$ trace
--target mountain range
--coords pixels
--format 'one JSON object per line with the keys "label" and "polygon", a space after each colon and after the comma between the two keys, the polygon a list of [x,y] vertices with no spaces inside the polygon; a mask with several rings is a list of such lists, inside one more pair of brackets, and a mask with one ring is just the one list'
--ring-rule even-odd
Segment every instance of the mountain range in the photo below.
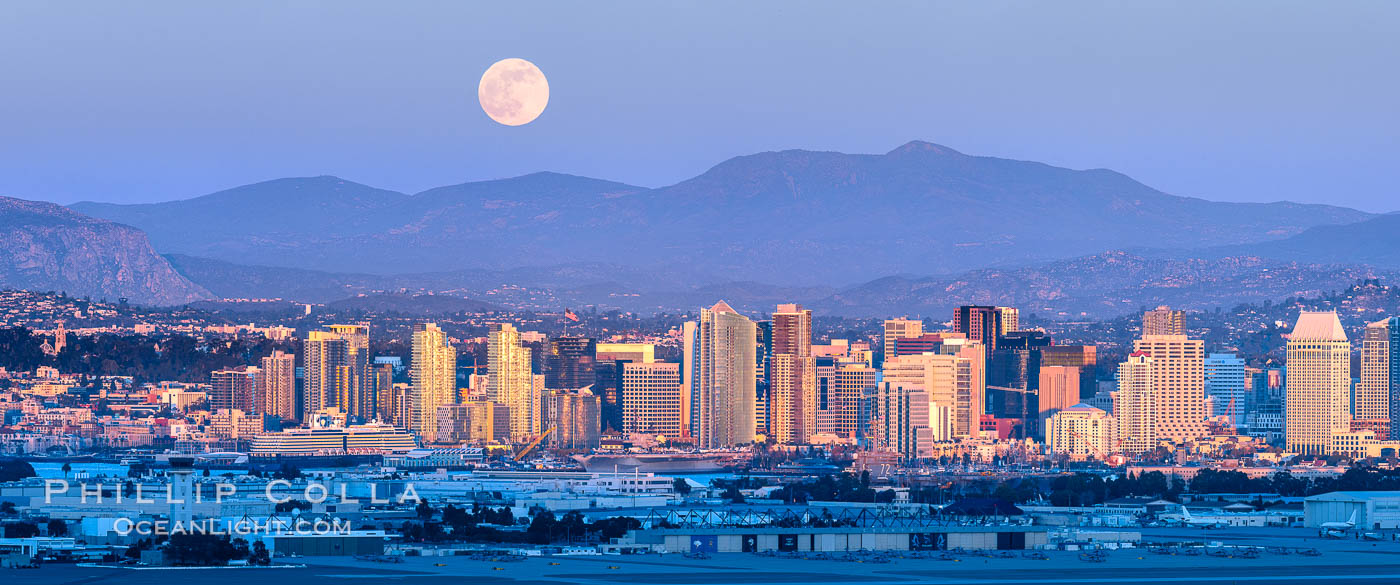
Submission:
{"label": "mountain range", "polygon": [[[3,286],[57,288],[35,274],[56,274],[62,258],[95,254],[94,245],[113,255],[106,264],[92,260],[67,272],[68,292],[94,290],[113,297],[121,283],[144,283],[123,295],[157,305],[213,297],[280,297],[321,303],[362,294],[445,292],[511,307],[521,302],[611,305],[646,310],[709,302],[720,296],[761,304],[779,298],[802,299],[826,310],[853,313],[934,311],[954,299],[1038,303],[1055,313],[1092,313],[1192,295],[1226,304],[1257,294],[1293,294],[1319,285],[1319,280],[1400,268],[1396,215],[1377,215],[1336,206],[1293,203],[1224,203],[1166,194],[1114,171],[1065,169],[1034,162],[968,155],[938,144],[916,141],[879,155],[793,150],[735,157],[676,185],[653,189],[596,179],[547,172],[506,179],[465,183],[406,194],[328,176],[271,180],[180,201],[131,205],[85,202],[70,205],[65,226],[44,228],[45,220],[0,206],[0,221],[51,235],[28,249],[46,260],[0,266]],[[105,226],[107,240],[97,239],[93,226]],[[532,289],[520,294],[504,284]]]}
{"label": "mountain range", "polygon": [[1373,215],[1335,206],[1284,203],[1222,203],[1166,194],[1110,170],[1068,170],[1038,163],[967,155],[937,144],[914,141],[881,156],[795,150],[735,157],[675,186],[653,189],[550,172],[442,187],[411,195],[378,189],[333,177],[278,179],[181,201],[132,205],[77,203],[73,210],[144,229],[160,251],[258,265],[376,274],[510,268],[601,261],[648,269],[683,266],[700,282],[743,280],[805,284],[851,284],[892,274],[940,274],[990,266],[1073,257],[1113,249],[1210,247],[1285,238],[1319,225],[1355,223]]}

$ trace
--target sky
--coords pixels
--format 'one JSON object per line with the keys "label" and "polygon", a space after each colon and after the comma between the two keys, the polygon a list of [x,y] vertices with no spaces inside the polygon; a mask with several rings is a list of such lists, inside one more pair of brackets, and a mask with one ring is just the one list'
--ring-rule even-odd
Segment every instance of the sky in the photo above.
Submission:
{"label": "sky", "polygon": [[[332,175],[401,192],[549,170],[655,187],[680,182],[732,156],[791,148],[880,154],[916,138],[974,154],[1031,160],[1073,168],[1112,168],[1169,193],[1226,201],[1294,201],[1338,204],[1376,212],[1400,210],[1400,34],[1400,2],[1146,2],[681,2],[356,2],[240,2],[7,2],[0,32],[0,195],[54,201],[146,202],[188,198],[243,184],[289,176]],[[476,101],[479,77],[493,62],[510,56],[532,60],[550,80],[549,108],[528,126],[506,127],[489,120]]]}

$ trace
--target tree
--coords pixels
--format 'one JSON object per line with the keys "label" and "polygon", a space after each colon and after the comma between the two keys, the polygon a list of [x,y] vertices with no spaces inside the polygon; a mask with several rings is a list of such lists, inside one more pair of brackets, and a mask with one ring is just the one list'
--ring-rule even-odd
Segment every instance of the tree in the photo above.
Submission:
{"label": "tree", "polygon": [[64,474],[65,478],[67,477],[72,470],[71,463],[66,462],[62,465],[61,470]]}
{"label": "tree", "polygon": [[420,520],[426,521],[432,518],[436,512],[434,508],[428,503],[426,499],[420,499],[415,509],[416,513]]}
{"label": "tree", "polygon": [[61,519],[53,518],[48,521],[47,525],[48,535],[52,537],[61,537],[67,535],[68,527],[66,522]]}
{"label": "tree", "polygon": [[0,461],[0,482],[9,482],[36,476],[36,473],[30,464],[21,460],[12,459],[8,460]]}
{"label": "tree", "polygon": [[283,463],[281,467],[274,474],[275,479],[280,479],[289,481],[298,479],[302,477],[300,470],[288,463]]}
{"label": "tree", "polygon": [[166,545],[165,550],[169,562],[174,565],[193,566],[224,566],[232,559],[245,558],[248,554],[245,542],[242,548],[233,543],[227,535],[200,534],[180,532],[172,535]]}
{"label": "tree", "polygon": [[253,544],[251,554],[249,558],[249,563],[255,565],[266,566],[271,564],[271,559],[269,551],[263,541],[259,540]]}
{"label": "tree", "polygon": [[686,479],[677,476],[673,481],[673,488],[676,493],[682,496],[687,496],[691,493],[692,489],[689,483]]}

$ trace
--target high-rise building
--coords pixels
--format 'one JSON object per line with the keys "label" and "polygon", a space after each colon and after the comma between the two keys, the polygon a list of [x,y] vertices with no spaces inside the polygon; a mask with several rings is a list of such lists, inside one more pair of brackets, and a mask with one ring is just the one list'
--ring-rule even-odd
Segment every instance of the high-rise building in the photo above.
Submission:
{"label": "high-rise building", "polygon": [[1166,306],[1159,306],[1158,308],[1144,312],[1142,323],[1142,336],[1176,335],[1186,335],[1184,311],[1178,310],[1173,310]]}
{"label": "high-rise building", "polygon": [[917,337],[923,335],[923,321],[900,318],[885,320],[883,326],[883,355],[885,360],[897,355],[895,342],[899,339],[910,337]]}
{"label": "high-rise building", "polygon": [[345,385],[350,362],[349,341],[335,333],[327,331],[310,331],[303,343],[303,358],[304,376],[302,421],[308,423],[312,421],[316,413],[328,408],[343,408],[339,401]]}
{"label": "high-rise building", "polygon": [[1080,378],[1079,386],[1081,399],[1091,398],[1097,392],[1097,387],[1095,371],[1097,366],[1097,358],[1096,345],[1052,345],[1041,349],[1041,366],[1066,366],[1079,368]]}
{"label": "high-rise building", "polygon": [[655,345],[650,343],[596,343],[596,359],[600,361],[611,361],[615,360],[636,363],[650,363],[655,361]]}
{"label": "high-rise building", "polygon": [[1167,439],[1179,443],[1192,441],[1209,435],[1206,418],[1204,379],[1204,341],[1190,339],[1183,335],[1150,335],[1134,341],[1134,351],[1144,353],[1152,357],[1152,395],[1155,401],[1153,412],[1156,418],[1154,426],[1158,439]]}
{"label": "high-rise building", "polygon": [[[981,371],[980,353],[966,354],[953,353],[947,354],[924,353],[916,355],[898,356],[885,362],[882,380],[899,387],[908,392],[921,392],[930,402],[927,410],[929,431],[933,440],[939,441],[976,436],[980,429],[981,397],[978,388],[977,374]],[[945,419],[948,424],[934,424]]]}
{"label": "high-rise building", "polygon": [[864,362],[836,365],[828,394],[827,410],[832,413],[832,433],[841,438],[848,439],[861,439],[864,429],[860,428],[859,419],[862,399],[875,389],[877,378],[877,371]]}
{"label": "high-rise building", "polygon": [[545,361],[545,387],[552,389],[577,389],[592,386],[595,381],[595,363],[597,351],[597,345],[594,339],[583,337],[559,337],[549,341],[549,352]]}
{"label": "high-rise building", "polygon": [[1039,437],[1040,410],[1038,402],[1041,363],[1043,350],[1052,346],[1052,339],[1042,331],[1020,331],[997,337],[997,347],[992,353],[986,364],[987,410],[993,417],[1012,421],[1013,428],[1012,436],[1016,438]]}
{"label": "high-rise building", "polygon": [[755,411],[754,415],[756,434],[771,436],[772,430],[769,418],[770,411],[771,395],[773,332],[773,321],[755,321],[755,336],[756,340],[755,355]]}
{"label": "high-rise building", "polygon": [[434,441],[440,444],[459,443],[470,440],[470,409],[468,405],[452,403],[437,406],[432,420],[436,426],[432,435]]}
{"label": "high-rise building", "polygon": [[694,354],[687,358],[694,360],[695,390],[698,394],[695,425],[698,430],[698,444],[704,448],[721,448],[751,442],[755,439],[756,329],[754,322],[741,315],[726,303],[721,302],[708,309],[702,309],[693,344]]}
{"label": "high-rise building", "polygon": [[884,381],[878,384],[871,397],[870,418],[869,422],[873,445],[876,449],[899,453],[905,460],[922,457],[929,453],[935,440],[934,429],[930,428],[930,400],[926,392],[889,381]]}
{"label": "high-rise building", "polygon": [[1039,373],[1037,399],[1039,414],[1038,428],[1045,434],[1047,420],[1057,413],[1080,403],[1080,391],[1079,387],[1080,377],[1078,368],[1070,366],[1046,366],[1042,364]]}
{"label": "high-rise building", "polygon": [[810,442],[816,426],[816,400],[815,359],[811,354],[811,311],[794,304],[781,304],[773,315],[772,328],[769,418],[769,431],[776,442],[786,444],[802,444]]}
{"label": "high-rise building", "polygon": [[1113,395],[1113,415],[1117,425],[1116,438],[1125,454],[1135,455],[1155,449],[1159,433],[1156,427],[1158,417],[1155,408],[1162,402],[1154,396],[1154,358],[1146,352],[1136,350],[1118,367],[1117,376],[1118,389]]}
{"label": "high-rise building", "polygon": [[998,335],[1006,335],[1009,333],[1020,331],[1019,324],[1019,309],[1012,307],[996,307],[999,317],[999,324]]}
{"label": "high-rise building", "polygon": [[255,412],[256,396],[262,374],[261,368],[250,366],[240,366],[235,368],[213,371],[210,375],[210,390],[208,396],[210,410],[226,410],[233,409],[250,414]]}
{"label": "high-rise building", "polygon": [[1047,439],[1046,444],[1051,453],[1057,455],[1066,455],[1070,460],[1081,461],[1091,458],[1102,460],[1115,452],[1116,444],[1116,422],[1113,417],[1101,409],[1081,403],[1061,410],[1049,417],[1045,426]]}
{"label": "high-rise building", "polygon": [[416,431],[425,443],[437,442],[436,432],[440,429],[437,419],[439,407],[456,403],[456,351],[451,345],[445,332],[432,323],[422,323],[413,325],[410,370],[412,390],[411,402],[413,406],[412,430]]}
{"label": "high-rise building", "polygon": [[1400,319],[1392,318],[1369,324],[1364,331],[1361,350],[1360,378],[1356,386],[1352,425],[1352,430],[1372,430],[1377,438],[1383,440],[1400,435],[1400,387],[1400,338]]}
{"label": "high-rise building", "polygon": [[699,388],[699,324],[694,321],[686,321],[681,324],[682,346],[682,361],[681,366],[682,436],[698,437],[700,433],[699,424],[700,395]]}
{"label": "high-rise building", "polygon": [[[624,414],[623,375],[624,365],[629,363],[646,364],[655,362],[655,345],[648,343],[597,343],[596,350],[594,394],[598,396],[600,401],[600,421],[602,432],[622,432],[624,428]],[[688,409],[683,411],[688,421]]]}
{"label": "high-rise building", "polygon": [[509,409],[501,405],[487,401],[473,401],[466,404],[468,408],[469,428],[469,440],[478,444],[493,443],[506,443],[510,441],[510,418]]}
{"label": "high-rise building", "polygon": [[682,436],[682,419],[683,405],[681,393],[681,376],[680,363],[653,362],[649,363],[624,363],[622,378],[623,410],[622,430],[629,434],[643,434],[660,435],[670,438]]}
{"label": "high-rise building", "polygon": [[339,365],[342,369],[338,374],[335,403],[330,405],[341,409],[350,417],[360,420],[372,420],[375,416],[373,401],[374,397],[369,376],[369,330],[367,325],[359,324],[335,324],[327,326],[328,330],[346,341],[345,363]]}
{"label": "high-rise building", "polygon": [[393,390],[394,384],[393,380],[394,366],[390,363],[377,363],[372,365],[370,377],[372,392],[374,396],[375,418],[384,423],[397,426],[401,424],[395,421],[394,414],[397,408],[396,399]]}
{"label": "high-rise building", "polygon": [[542,433],[542,398],[537,390],[531,369],[531,351],[521,345],[519,331],[511,324],[492,324],[488,336],[488,379],[486,400],[503,405],[509,409],[511,417],[511,441],[522,441]]}
{"label": "high-rise building", "polygon": [[277,416],[284,420],[299,420],[299,414],[295,409],[295,357],[291,354],[275,349],[272,354],[261,359],[262,375],[259,379],[259,387],[256,395],[254,413]]}
{"label": "high-rise building", "polygon": [[967,338],[982,343],[987,349],[989,357],[998,347],[998,337],[1002,335],[1005,328],[1002,323],[1003,312],[996,306],[960,306],[955,310],[953,322],[954,331],[965,334]]}
{"label": "high-rise building", "polygon": [[1252,406],[1246,389],[1245,361],[1234,354],[1220,353],[1212,353],[1204,360],[1204,384],[1207,401],[1208,416],[1215,417],[1229,416],[1229,420],[1225,422],[1233,429],[1237,430],[1245,425],[1247,414]]}
{"label": "high-rise building", "polygon": [[554,390],[549,393],[547,400],[547,418],[555,431],[549,436],[549,444],[555,448],[580,450],[597,448],[600,442],[599,399],[588,388],[571,390]]}
{"label": "high-rise building", "polygon": [[1286,348],[1287,370],[1285,408],[1285,449],[1305,455],[1326,455],[1334,435],[1350,433],[1350,366],[1351,346],[1335,312],[1304,312],[1300,315],[1288,340]]}
{"label": "high-rise building", "polygon": [[940,349],[944,343],[955,339],[960,340],[968,339],[965,334],[953,332],[931,332],[916,336],[906,336],[895,340],[894,351],[886,355],[886,359],[904,355],[915,355],[928,352],[940,353]]}

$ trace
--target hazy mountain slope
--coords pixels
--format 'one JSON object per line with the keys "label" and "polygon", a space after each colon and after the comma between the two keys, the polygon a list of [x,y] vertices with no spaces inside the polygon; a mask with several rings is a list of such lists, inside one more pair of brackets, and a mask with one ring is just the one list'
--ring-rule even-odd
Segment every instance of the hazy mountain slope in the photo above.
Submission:
{"label": "hazy mountain slope", "polygon": [[1123,252],[1107,252],[1086,257],[1005,269],[982,269],[952,276],[882,278],[844,290],[812,305],[819,310],[848,315],[918,314],[944,317],[960,304],[983,304],[1013,306],[1054,318],[1109,317],[1133,312],[1144,306],[1166,304],[1180,308],[1207,310],[1243,303],[1311,295],[1342,288],[1360,279],[1378,277],[1395,278],[1396,272],[1380,271],[1359,265],[1314,264],[1278,261],[1253,257],[1177,260],[1144,257]]}
{"label": "hazy mountain slope", "polygon": [[90,217],[51,203],[0,197],[0,287],[44,291],[65,291],[71,295],[111,299],[126,298],[134,304],[173,305],[210,297],[209,293],[180,275],[155,251],[144,233],[132,227]]}
{"label": "hazy mountain slope", "polygon": [[1400,269],[1400,214],[1386,214],[1353,224],[1316,226],[1286,239],[1215,248],[1205,252],[1220,254],[1247,254],[1306,262],[1342,262],[1363,263],[1385,268]]}

